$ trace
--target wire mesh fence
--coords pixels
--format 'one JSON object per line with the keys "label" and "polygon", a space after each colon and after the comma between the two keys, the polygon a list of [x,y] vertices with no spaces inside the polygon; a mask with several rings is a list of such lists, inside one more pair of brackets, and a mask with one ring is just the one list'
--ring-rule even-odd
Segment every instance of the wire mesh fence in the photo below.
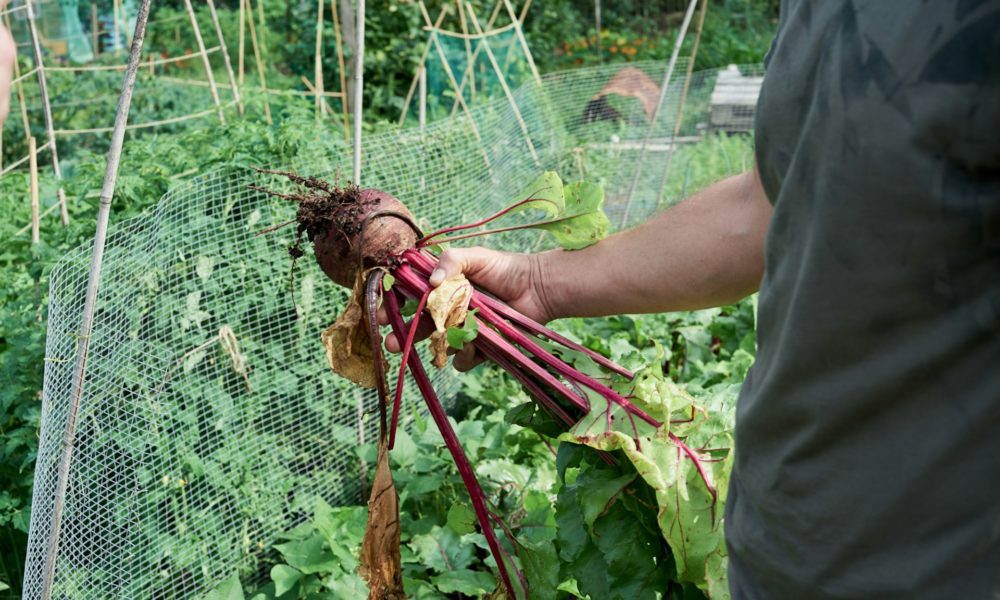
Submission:
{"label": "wire mesh fence", "polygon": [[[52,273],[41,430],[23,597],[39,598],[44,578],[53,576],[52,598],[197,598],[237,570],[246,583],[268,580],[265,557],[277,535],[308,519],[318,496],[332,504],[359,503],[364,468],[357,448],[375,436],[374,395],[347,384],[329,371],[319,333],[333,321],[347,295],[324,278],[313,260],[299,260],[293,282],[288,247],[294,235],[291,227],[260,236],[262,229],[294,218],[294,205],[248,188],[251,182],[279,188],[283,182],[252,171],[230,168],[203,175],[170,191],[149,214],[117,226],[109,237],[75,436],[65,438],[74,354],[91,250],[88,246],[61,261]],[[609,216],[618,228],[637,222],[684,193],[691,166],[673,137],[680,117],[680,137],[691,137],[705,119],[715,72],[695,73],[682,118],[678,113],[685,66],[679,65],[656,123],[650,124],[642,102],[627,96],[607,97],[610,110],[594,115],[592,101],[622,67],[607,66],[554,74],[522,85],[513,94],[524,122],[517,120],[505,96],[479,104],[470,112],[434,122],[423,131],[408,129],[365,137],[363,185],[384,189],[405,201],[426,230],[481,218],[507,205],[543,169],[556,169],[568,180],[584,177],[605,186]],[[268,165],[332,179],[350,172],[350,150],[333,134],[329,145],[298,165]],[[52,527],[59,456],[68,442],[73,448],[61,531],[56,541]],[[524,251],[545,247],[538,234],[519,232],[488,239],[491,246]],[[453,395],[456,381],[445,369],[434,376],[443,398]],[[634,62],[637,71],[659,83],[665,66]],[[652,126],[652,138],[640,171],[641,143]],[[732,161],[733,172],[747,166],[743,157]],[[631,198],[629,192],[636,172],[642,173]],[[674,166],[666,179],[663,172],[671,155]]]}

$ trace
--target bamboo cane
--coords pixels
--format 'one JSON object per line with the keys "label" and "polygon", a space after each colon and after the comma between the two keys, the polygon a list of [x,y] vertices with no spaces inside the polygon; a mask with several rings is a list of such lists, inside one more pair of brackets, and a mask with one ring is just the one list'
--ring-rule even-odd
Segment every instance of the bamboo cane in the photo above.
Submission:
{"label": "bamboo cane", "polygon": [[95,57],[99,56],[100,52],[99,45],[99,41],[98,20],[96,3],[92,2],[91,5],[91,35],[94,54]]}
{"label": "bamboo cane", "polygon": [[356,47],[355,64],[353,72],[354,80],[353,124],[354,128],[353,148],[354,152],[353,176],[353,184],[360,186],[361,184],[362,130],[361,132],[363,108],[363,77],[365,45],[365,0],[358,0],[356,20]]}
{"label": "bamboo cane", "polygon": [[670,82],[681,48],[695,9],[699,0],[691,0],[685,14],[662,82],[658,101],[641,147],[635,173],[628,192],[621,222],[622,226],[626,226],[632,200],[642,171],[645,155],[663,104],[666,98]]}
{"label": "bamboo cane", "polygon": [[685,78],[681,94],[669,145],[672,150],[666,155],[666,161],[657,190],[657,207],[662,201],[666,183],[668,179],[676,146],[675,142],[681,128],[684,111],[694,67],[698,51],[709,0],[701,0],[701,8],[695,30],[695,37],[686,71]]}
{"label": "bamboo cane", "polygon": [[[480,42],[495,72],[499,82],[508,100],[515,118],[519,125],[525,138],[526,144],[534,162],[540,168],[540,162],[526,124],[511,90],[507,84],[503,73],[493,53],[488,41],[484,38]],[[470,2],[466,2],[466,8],[478,33],[483,33],[481,26]]]}
{"label": "bamboo cane", "polygon": [[[429,38],[427,44],[423,51],[420,59],[418,63],[418,70],[413,79],[406,95],[398,124],[401,127],[405,121],[413,95],[418,84],[419,69],[425,68],[427,59],[431,50],[432,44]],[[439,28],[447,12],[448,5],[444,5],[436,20],[430,27],[432,31]],[[425,23],[430,25],[429,15],[425,15]]]}
{"label": "bamboo cane", "polygon": [[47,132],[50,155],[52,160],[54,176],[58,182],[57,194],[63,226],[68,225],[68,214],[66,203],[65,193],[62,187],[62,179],[54,130],[54,126],[45,73],[44,58],[41,50],[40,39],[35,22],[35,17],[31,2],[26,2],[29,29],[38,76],[40,92],[43,105],[43,114]]}
{"label": "bamboo cane", "polygon": [[322,61],[322,50],[323,20],[325,4],[325,0],[318,0],[318,6],[315,30],[315,35],[316,39],[314,53],[314,87],[316,92],[315,96],[315,116],[318,123],[322,114],[325,114],[325,108],[322,102],[322,95],[324,88]]}
{"label": "bamboo cane", "polygon": [[245,22],[246,18],[245,3],[240,0],[239,7],[239,24],[238,47],[238,83],[241,88],[244,83],[245,39]]}
{"label": "bamboo cane", "polygon": [[184,0],[185,9],[189,16],[197,45],[201,54],[213,101],[216,107],[220,123],[225,124],[225,118],[218,90],[215,83],[214,76],[211,65],[198,22],[190,0]]}
{"label": "bamboo cane", "polygon": [[347,96],[346,75],[339,15],[337,4],[337,0],[330,0],[330,4],[334,30],[339,73],[340,87],[340,94],[343,119],[343,126],[346,143],[350,144],[350,129]]}
{"label": "bamboo cane", "polygon": [[28,143],[29,159],[30,185],[30,189],[32,220],[32,244],[38,244],[40,240],[39,227],[39,190],[38,171],[36,141],[35,137],[31,136]]}
{"label": "bamboo cane", "polygon": [[266,74],[261,56],[261,44],[257,37],[252,10],[251,0],[244,0],[250,17],[247,21],[249,25],[251,42],[258,73],[264,104],[265,118],[268,125],[273,125],[269,103],[267,96],[268,92],[266,81]]}
{"label": "bamboo cane", "polygon": [[237,84],[229,54],[216,9],[215,5],[213,0],[206,0],[208,5],[214,28],[219,41],[219,46],[221,50],[224,64],[234,100],[237,105],[239,115],[242,116],[244,111],[240,90]]}
{"label": "bamboo cane", "polygon": [[58,476],[41,593],[42,600],[51,600],[60,540],[61,527],[70,468],[75,441],[77,417],[84,389],[87,359],[97,298],[111,206],[124,139],[130,104],[140,60],[151,0],[142,0],[136,20],[136,28],[129,57],[129,66],[125,76],[115,119],[115,127],[111,141],[100,199],[94,245],[80,330],[69,404],[58,471]]}

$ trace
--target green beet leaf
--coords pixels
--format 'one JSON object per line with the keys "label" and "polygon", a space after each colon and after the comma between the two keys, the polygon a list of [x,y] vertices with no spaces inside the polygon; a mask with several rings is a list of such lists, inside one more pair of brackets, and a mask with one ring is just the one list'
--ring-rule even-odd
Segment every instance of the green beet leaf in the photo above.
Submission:
{"label": "green beet leaf", "polygon": [[595,184],[587,182],[576,182],[565,185],[565,209],[563,213],[551,221],[534,225],[549,232],[560,246],[566,249],[579,249],[589,246],[606,237],[610,227],[610,222],[603,211],[604,193],[603,188]]}
{"label": "green beet leaf", "polygon": [[462,327],[449,327],[446,332],[446,336],[448,344],[452,349],[461,350],[466,344],[475,340],[478,335],[478,322],[475,315],[478,309],[469,310]]}
{"label": "green beet leaf", "polygon": [[447,593],[459,593],[468,596],[478,597],[491,592],[496,585],[496,581],[491,574],[481,571],[475,571],[468,569],[456,569],[431,578],[431,583],[437,587],[440,592]]}

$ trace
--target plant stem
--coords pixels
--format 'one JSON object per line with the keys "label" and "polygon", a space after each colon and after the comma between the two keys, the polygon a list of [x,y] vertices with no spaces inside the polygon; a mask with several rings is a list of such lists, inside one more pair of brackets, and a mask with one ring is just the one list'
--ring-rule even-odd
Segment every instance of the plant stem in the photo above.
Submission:
{"label": "plant stem", "polygon": [[448,233],[470,229],[481,226],[493,221],[514,210],[530,202],[548,202],[554,206],[556,205],[549,200],[530,197],[513,204],[486,218],[476,222],[444,228],[422,237],[417,242],[417,247],[422,248],[430,244],[431,239]]}
{"label": "plant stem", "polygon": [[[630,380],[634,378],[634,374],[628,370],[595,351],[570,340],[522,314],[510,307],[505,303],[480,290],[476,290],[473,295],[503,317],[532,334],[541,336],[575,351],[583,353],[599,365]],[[409,250],[404,253],[403,258],[411,262],[416,270],[428,276],[436,266],[436,258],[424,252]]]}
{"label": "plant stem", "polygon": [[416,311],[410,325],[405,344],[401,347],[402,351],[402,359],[397,380],[394,398],[393,411],[388,443],[388,449],[393,449],[401,403],[404,380],[409,357],[414,345],[416,331],[420,321],[421,315],[425,307],[431,290],[429,288],[420,298]]}
{"label": "plant stem", "polygon": [[[513,587],[503,559],[502,548],[490,522],[490,512],[486,506],[484,493],[479,485],[469,462],[425,371],[418,355],[411,353],[408,360],[411,373],[455,463],[461,478],[467,489],[483,534],[494,557],[503,583],[509,595],[513,595]],[[403,339],[408,332],[399,310],[399,304],[394,294],[388,294],[384,297],[391,327],[398,339]]]}

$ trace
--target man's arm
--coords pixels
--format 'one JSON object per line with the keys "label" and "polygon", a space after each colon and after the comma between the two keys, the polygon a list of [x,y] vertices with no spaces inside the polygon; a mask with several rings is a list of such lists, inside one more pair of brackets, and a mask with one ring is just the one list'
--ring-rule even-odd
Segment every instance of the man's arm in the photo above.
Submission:
{"label": "man's arm", "polygon": [[[575,251],[556,250],[539,254],[514,254],[480,248],[454,249],[443,252],[438,269],[431,275],[431,285],[439,285],[445,278],[463,274],[522,313],[543,323],[559,317],[661,312],[692,309],[731,303],[757,290],[764,270],[764,240],[772,211],[755,170],[720,181],[636,228],[612,236],[586,249]],[[461,371],[475,365],[471,352],[462,351],[454,364]],[[390,334],[386,339],[386,348],[397,353],[400,343]],[[421,338],[430,333],[429,325],[423,320]]]}
{"label": "man's arm", "polygon": [[633,229],[617,234],[581,251],[553,251],[539,255],[539,296],[548,318],[571,316],[601,316],[610,314],[663,312],[695,309],[731,303],[757,290],[764,270],[764,244],[771,208],[754,170],[721,181]]}

